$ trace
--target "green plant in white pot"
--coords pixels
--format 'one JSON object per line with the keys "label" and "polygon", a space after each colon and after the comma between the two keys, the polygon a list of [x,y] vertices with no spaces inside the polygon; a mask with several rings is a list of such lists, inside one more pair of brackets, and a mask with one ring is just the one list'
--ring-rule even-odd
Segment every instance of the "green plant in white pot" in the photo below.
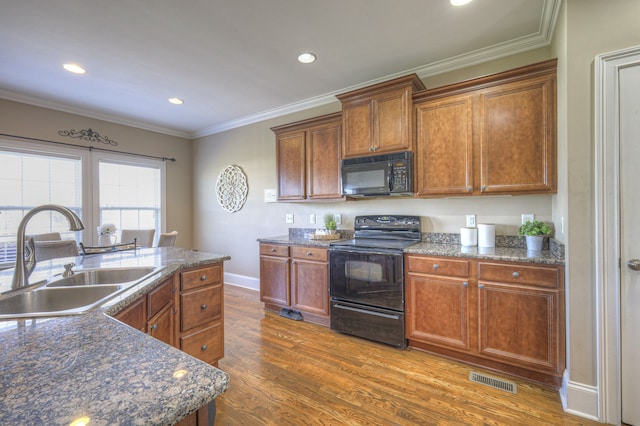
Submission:
{"label": "green plant in white pot", "polygon": [[551,226],[541,221],[528,221],[521,226],[518,231],[518,235],[526,237],[527,250],[534,251],[538,251],[542,250],[544,238],[550,235],[552,231]]}

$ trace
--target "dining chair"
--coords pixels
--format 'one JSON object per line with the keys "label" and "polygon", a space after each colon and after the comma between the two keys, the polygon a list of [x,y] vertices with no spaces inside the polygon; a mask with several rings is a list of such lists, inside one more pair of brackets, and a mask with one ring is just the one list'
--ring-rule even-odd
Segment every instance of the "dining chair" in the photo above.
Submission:
{"label": "dining chair", "polygon": [[153,243],[155,234],[155,229],[122,229],[121,234],[120,243],[126,243],[133,242],[135,237],[138,248],[139,247],[153,247]]}
{"label": "dining chair", "polygon": [[74,257],[79,255],[78,247],[75,240],[60,240],[40,241],[34,240],[35,252],[36,261],[42,261],[56,258],[67,257]]}
{"label": "dining chair", "polygon": [[178,231],[174,231],[167,233],[161,233],[159,237],[158,243],[157,247],[170,247],[175,245],[176,237],[177,239]]}
{"label": "dining chair", "polygon": [[35,241],[58,241],[62,240],[61,235],[59,232],[50,232],[50,233],[27,235],[25,237],[25,241],[29,241],[27,240],[32,239]]}

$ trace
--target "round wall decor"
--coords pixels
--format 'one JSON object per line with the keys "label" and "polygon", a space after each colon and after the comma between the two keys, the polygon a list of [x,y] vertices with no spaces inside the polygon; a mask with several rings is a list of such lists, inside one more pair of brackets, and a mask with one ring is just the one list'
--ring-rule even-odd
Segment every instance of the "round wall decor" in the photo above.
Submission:
{"label": "round wall decor", "polygon": [[216,186],[216,197],[221,207],[228,212],[235,212],[240,210],[244,204],[246,200],[248,189],[246,176],[240,167],[234,165],[230,165],[221,170],[217,179]]}

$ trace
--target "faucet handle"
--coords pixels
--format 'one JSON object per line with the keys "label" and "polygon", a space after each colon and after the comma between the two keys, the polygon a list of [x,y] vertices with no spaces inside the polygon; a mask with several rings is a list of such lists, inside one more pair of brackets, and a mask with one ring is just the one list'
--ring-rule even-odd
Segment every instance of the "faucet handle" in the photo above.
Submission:
{"label": "faucet handle", "polygon": [[72,262],[64,265],[65,270],[63,274],[63,277],[68,277],[72,275],[74,275],[74,271],[72,269],[75,265],[76,267],[75,263]]}

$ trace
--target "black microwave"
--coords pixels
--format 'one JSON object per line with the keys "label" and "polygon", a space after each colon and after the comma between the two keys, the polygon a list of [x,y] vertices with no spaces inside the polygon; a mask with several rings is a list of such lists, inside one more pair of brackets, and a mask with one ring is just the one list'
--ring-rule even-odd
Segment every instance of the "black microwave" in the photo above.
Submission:
{"label": "black microwave", "polygon": [[343,159],[341,168],[342,178],[343,195],[349,197],[364,197],[369,196],[373,197],[388,196],[413,196],[413,153],[409,151],[399,153],[385,154],[355,158]]}

